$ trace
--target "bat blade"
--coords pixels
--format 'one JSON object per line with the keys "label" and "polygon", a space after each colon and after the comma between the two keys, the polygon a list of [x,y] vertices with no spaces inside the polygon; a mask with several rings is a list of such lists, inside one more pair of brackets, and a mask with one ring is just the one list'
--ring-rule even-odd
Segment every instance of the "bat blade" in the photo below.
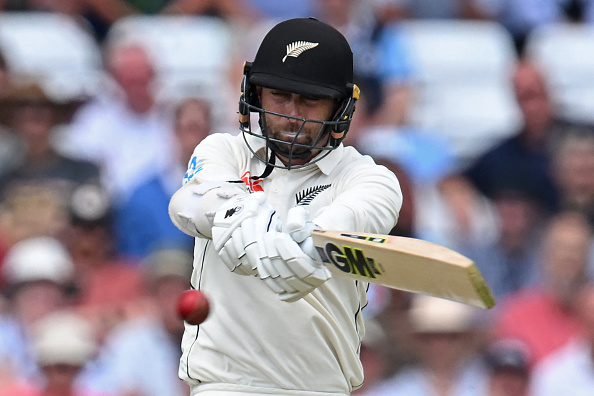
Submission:
{"label": "bat blade", "polygon": [[315,245],[323,260],[333,273],[344,276],[414,293],[419,293],[450,300],[485,309],[492,308],[496,303],[489,288],[482,275],[472,260],[453,250],[431,242],[414,238],[386,235],[324,230],[313,230],[312,237]]}

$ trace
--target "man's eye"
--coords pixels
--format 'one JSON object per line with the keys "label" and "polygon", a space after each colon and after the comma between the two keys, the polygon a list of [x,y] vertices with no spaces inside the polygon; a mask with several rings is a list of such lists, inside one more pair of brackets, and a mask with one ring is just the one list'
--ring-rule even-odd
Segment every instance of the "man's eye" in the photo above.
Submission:
{"label": "man's eye", "polygon": [[304,100],[303,100],[306,105],[317,105],[319,103],[320,99],[318,98],[309,98],[305,97]]}

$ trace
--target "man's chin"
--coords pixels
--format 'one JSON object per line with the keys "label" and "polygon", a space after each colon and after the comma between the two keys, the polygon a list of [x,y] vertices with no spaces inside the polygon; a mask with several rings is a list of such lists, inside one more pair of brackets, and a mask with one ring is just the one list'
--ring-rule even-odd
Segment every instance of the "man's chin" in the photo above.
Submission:
{"label": "man's chin", "polygon": [[289,143],[281,143],[270,141],[269,140],[269,144],[272,150],[280,156],[286,159],[306,159],[310,157],[312,153],[312,151],[304,147],[296,146],[291,147]]}

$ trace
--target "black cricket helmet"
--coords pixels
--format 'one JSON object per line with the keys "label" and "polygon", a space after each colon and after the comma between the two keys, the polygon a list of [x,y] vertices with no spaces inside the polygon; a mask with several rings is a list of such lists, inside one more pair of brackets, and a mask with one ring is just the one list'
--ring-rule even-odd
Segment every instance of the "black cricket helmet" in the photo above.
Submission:
{"label": "black cricket helmet", "polygon": [[[249,148],[256,157],[270,166],[292,169],[306,166],[323,158],[339,145],[348,131],[359,94],[359,89],[353,82],[353,57],[351,49],[345,37],[334,28],[313,18],[296,18],[279,23],[270,30],[263,40],[252,63],[246,62],[244,66],[244,75],[239,105],[240,127]],[[335,100],[335,109],[331,119],[322,121],[294,117],[265,110],[261,108],[256,86],[271,88],[315,98],[330,98]],[[301,126],[291,142],[282,141],[271,138],[267,131],[266,114],[290,118],[301,122]],[[319,133],[311,145],[298,144],[296,140],[306,123],[319,124]],[[266,153],[263,157],[251,147],[246,135],[256,136],[266,141]],[[313,160],[303,165],[295,165],[292,161],[309,157],[313,151],[322,151]],[[259,113],[260,132],[251,128],[250,113]],[[275,152],[280,154],[288,160],[287,165],[276,165],[274,161]]]}

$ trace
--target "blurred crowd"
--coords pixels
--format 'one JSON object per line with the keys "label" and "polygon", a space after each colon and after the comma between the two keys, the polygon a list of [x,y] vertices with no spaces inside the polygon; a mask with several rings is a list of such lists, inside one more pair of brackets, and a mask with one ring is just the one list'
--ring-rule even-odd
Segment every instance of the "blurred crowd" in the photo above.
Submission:
{"label": "blurred crowd", "polygon": [[[193,240],[172,226],[167,213],[169,198],[181,184],[194,147],[209,133],[238,133],[236,113],[242,61],[252,59],[260,39],[272,24],[282,19],[313,16],[340,29],[350,42],[355,56],[355,81],[363,91],[346,141],[398,174],[405,200],[394,235],[424,238],[455,249],[477,262],[498,303],[491,311],[371,285],[361,355],[367,381],[353,394],[369,396],[529,396],[594,395],[594,124],[568,117],[545,70],[526,54],[526,44],[535,29],[552,24],[594,24],[594,0],[159,0],[0,0],[0,396],[186,396],[189,390],[177,377],[183,323],[174,310],[177,296],[190,287]],[[461,159],[452,141],[437,130],[426,131],[413,123],[411,114],[419,95],[418,64],[410,53],[402,23],[446,20],[464,24],[479,21],[503,27],[513,51],[513,63],[501,84],[507,86],[520,122],[486,146]],[[57,95],[48,87],[45,75],[20,70],[2,30],[3,18],[24,15],[64,15],[90,37],[97,48],[101,74],[98,85],[79,94]],[[161,92],[170,71],[161,67],[163,54],[153,52],[148,37],[125,38],[113,33],[120,22],[136,17],[193,19],[223,23],[232,40],[214,87],[194,83],[204,70],[196,69],[167,95]],[[210,57],[208,53],[189,53],[185,59]]]}

